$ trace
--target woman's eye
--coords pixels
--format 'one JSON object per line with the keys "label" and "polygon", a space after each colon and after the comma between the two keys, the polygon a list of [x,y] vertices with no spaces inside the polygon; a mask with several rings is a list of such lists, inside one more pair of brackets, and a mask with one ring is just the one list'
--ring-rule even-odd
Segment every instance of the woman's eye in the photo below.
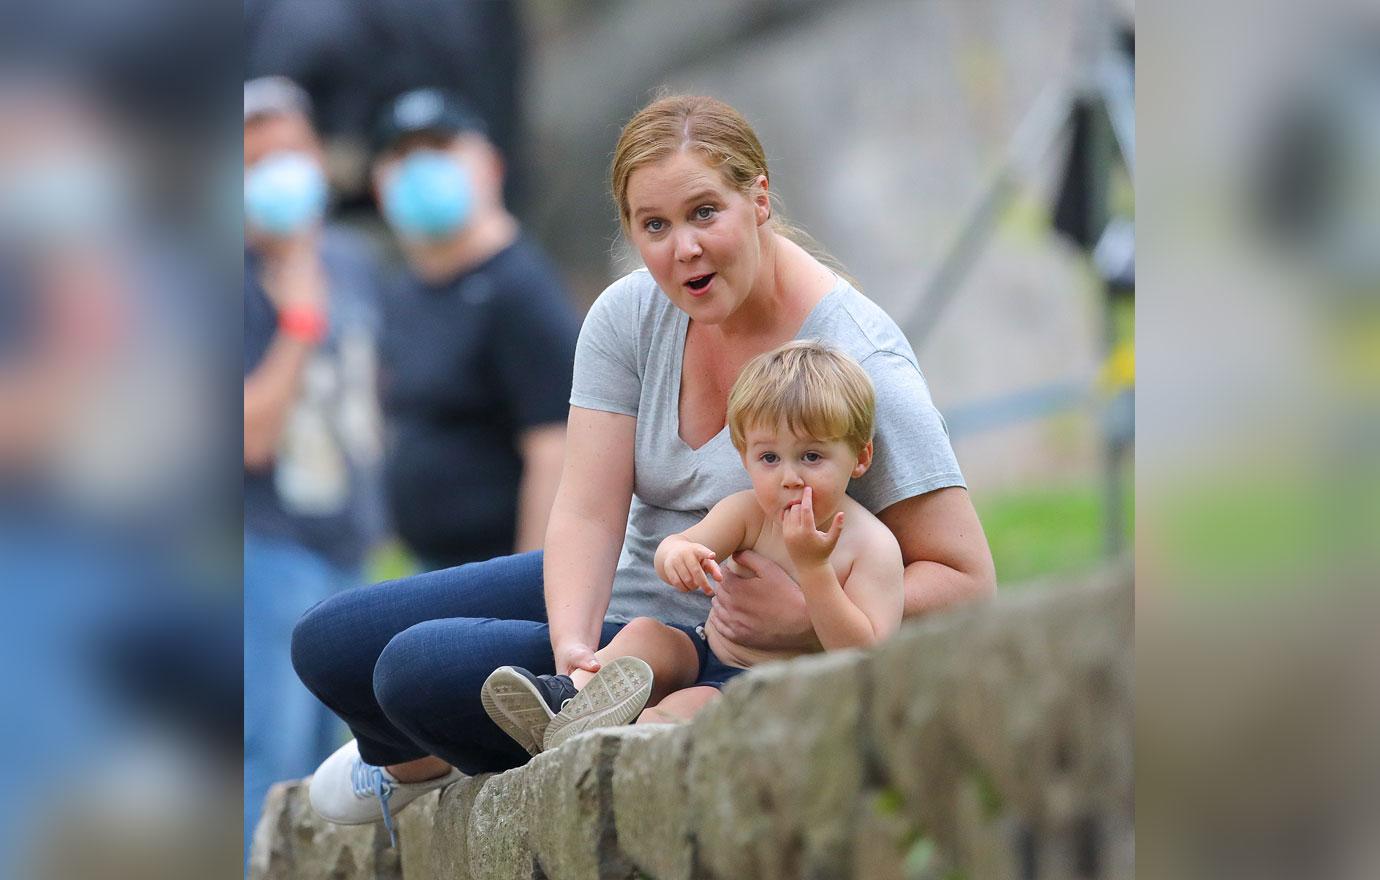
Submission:
{"label": "woman's eye", "polygon": [[716,208],[706,205],[697,208],[694,215],[697,220],[708,220],[712,218],[716,212]]}
{"label": "woman's eye", "polygon": [[664,226],[664,221],[657,219],[650,219],[644,224],[644,228],[650,233],[656,233],[661,231]]}

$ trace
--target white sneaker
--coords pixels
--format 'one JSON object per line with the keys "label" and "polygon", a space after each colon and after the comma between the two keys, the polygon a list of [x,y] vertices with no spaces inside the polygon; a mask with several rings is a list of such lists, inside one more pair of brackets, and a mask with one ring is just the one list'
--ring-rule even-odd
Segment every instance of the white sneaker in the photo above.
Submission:
{"label": "white sneaker", "polygon": [[316,813],[326,820],[339,824],[366,824],[382,820],[389,833],[392,844],[397,846],[392,814],[427,792],[442,788],[462,778],[463,774],[454,768],[444,776],[416,783],[402,783],[384,769],[364,762],[359,755],[357,741],[352,739],[324,761],[310,779],[309,788],[310,803]]}

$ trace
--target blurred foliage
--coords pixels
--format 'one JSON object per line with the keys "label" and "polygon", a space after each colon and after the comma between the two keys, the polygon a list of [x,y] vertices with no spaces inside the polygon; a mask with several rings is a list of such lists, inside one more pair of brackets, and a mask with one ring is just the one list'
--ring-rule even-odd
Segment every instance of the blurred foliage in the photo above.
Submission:
{"label": "blurred foliage", "polygon": [[[1000,584],[1006,586],[1048,576],[1084,571],[1104,560],[1103,510],[1102,485],[1095,484],[1040,487],[974,498],[974,502],[992,550]],[[1128,538],[1134,534],[1135,501],[1133,488],[1125,497],[1125,517]]]}

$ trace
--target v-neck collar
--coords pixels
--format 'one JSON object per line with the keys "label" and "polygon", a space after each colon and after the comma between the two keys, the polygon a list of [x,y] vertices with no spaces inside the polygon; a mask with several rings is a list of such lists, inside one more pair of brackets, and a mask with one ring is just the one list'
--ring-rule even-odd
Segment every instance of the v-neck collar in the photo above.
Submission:
{"label": "v-neck collar", "polygon": [[[699,453],[719,442],[730,433],[726,423],[720,430],[697,447],[692,446],[684,439],[681,431],[680,404],[683,382],[685,349],[690,323],[689,315],[676,307],[676,349],[673,354],[675,366],[674,385],[674,432],[676,441],[691,453]],[[832,303],[838,294],[848,286],[848,282],[836,275],[836,284],[811,309],[792,339],[806,338],[810,327],[822,313],[826,305]]]}

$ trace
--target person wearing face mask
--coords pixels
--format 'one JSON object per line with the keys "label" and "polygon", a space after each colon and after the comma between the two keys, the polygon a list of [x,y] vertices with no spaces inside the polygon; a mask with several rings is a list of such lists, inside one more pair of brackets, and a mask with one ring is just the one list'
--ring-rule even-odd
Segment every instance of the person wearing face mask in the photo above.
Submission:
{"label": "person wearing face mask", "polygon": [[309,98],[297,85],[280,77],[248,81],[244,88],[244,573],[244,838],[246,855],[264,796],[273,781],[304,775],[335,746],[340,727],[294,676],[289,655],[290,627],[305,609],[341,589],[360,583],[364,555],[383,530],[378,470],[381,443],[374,374],[378,285],[377,264],[363,238],[325,224],[328,191],[319,141],[311,123]]}
{"label": "person wearing face mask", "polygon": [[440,569],[540,547],[563,461],[568,397],[579,321],[556,271],[503,205],[503,160],[487,136],[485,122],[458,95],[430,88],[403,93],[385,107],[376,126],[372,178],[379,205],[405,259],[405,270],[386,295],[380,353],[381,391],[386,427],[385,476],[392,526],[426,569]]}

